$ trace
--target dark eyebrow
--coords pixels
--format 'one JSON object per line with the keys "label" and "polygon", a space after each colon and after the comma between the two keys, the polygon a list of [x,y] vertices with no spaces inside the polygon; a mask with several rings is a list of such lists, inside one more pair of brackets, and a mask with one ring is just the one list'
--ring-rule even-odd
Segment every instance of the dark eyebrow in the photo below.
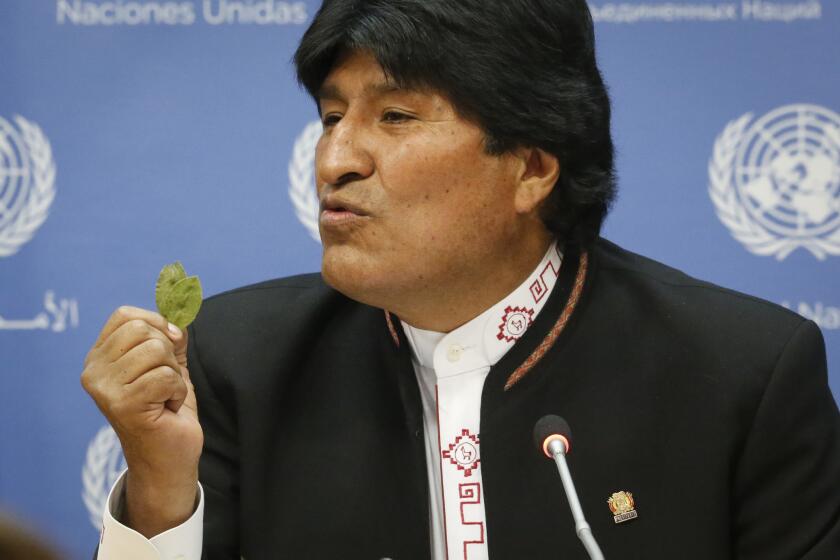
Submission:
{"label": "dark eyebrow", "polygon": [[[363,93],[367,95],[378,96],[401,91],[414,91],[409,88],[404,88],[397,85],[392,82],[376,82],[378,83],[369,84],[364,87]],[[317,98],[320,102],[321,100],[346,101],[345,97],[339,88],[333,84],[322,84],[317,93]]]}

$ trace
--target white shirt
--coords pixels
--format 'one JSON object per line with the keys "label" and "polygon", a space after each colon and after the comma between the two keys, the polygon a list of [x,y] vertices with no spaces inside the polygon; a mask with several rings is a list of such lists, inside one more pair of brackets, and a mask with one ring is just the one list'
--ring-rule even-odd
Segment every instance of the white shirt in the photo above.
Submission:
{"label": "white shirt", "polygon": [[432,554],[433,560],[488,560],[486,519],[482,478],[480,444],[480,417],[482,389],[490,368],[498,362],[525,332],[543,307],[557,280],[562,257],[556,244],[552,244],[539,265],[523,283],[499,302],[465,324],[448,333],[419,330],[403,322],[404,331],[413,351],[413,359],[423,404],[430,503]]}
{"label": "white shirt", "polygon": [[123,507],[125,477],[127,471],[124,471],[111,489],[103,516],[103,524],[97,560],[200,560],[202,550],[204,499],[203,490],[199,483],[198,496],[198,504],[192,516],[184,523],[152,538],[148,539],[136,531],[120,523],[116,518]]}
{"label": "white shirt", "polygon": [[[540,263],[524,282],[499,302],[449,334],[417,329],[403,322],[404,331],[413,351],[413,363],[422,399],[425,429],[427,473],[430,491],[430,523],[433,560],[484,560],[488,559],[486,521],[480,459],[480,408],[483,385],[490,368],[498,362],[525,332],[543,307],[557,280],[562,259],[559,248],[555,242],[549,248]],[[204,503],[203,490],[199,484],[197,509],[186,522],[150,539],[123,525],[116,518],[122,507],[125,477],[123,472],[110,492],[103,518],[103,527],[97,560],[201,560]]]}

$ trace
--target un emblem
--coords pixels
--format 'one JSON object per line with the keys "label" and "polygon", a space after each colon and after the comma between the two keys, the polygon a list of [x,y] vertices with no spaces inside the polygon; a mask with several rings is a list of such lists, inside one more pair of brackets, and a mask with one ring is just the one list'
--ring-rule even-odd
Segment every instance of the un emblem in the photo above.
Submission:
{"label": "un emblem", "polygon": [[292,157],[288,166],[289,194],[296,215],[313,239],[320,243],[320,235],[318,226],[320,205],[316,189],[314,174],[314,166],[316,146],[321,135],[323,128],[320,121],[314,121],[309,123],[295,140]]}
{"label": "un emblem", "polygon": [[820,261],[831,255],[840,255],[840,115],[817,105],[798,104],[781,107],[752,122],[752,114],[746,114],[730,122],[716,140],[709,164],[709,193],[719,218],[737,240],[753,253],[782,260],[800,247],[809,251]]}
{"label": "un emblem", "polygon": [[99,530],[101,526],[108,495],[112,486],[126,466],[119,440],[113,429],[109,426],[104,426],[98,432],[88,446],[85,464],[82,470],[82,481],[83,485],[82,498],[89,514],[89,518],[95,529]]}
{"label": "un emblem", "polygon": [[54,183],[56,171],[50,144],[38,126],[19,116],[14,117],[17,128],[0,116],[0,257],[7,257],[16,253],[23,244],[29,241],[46,219],[55,195]]}

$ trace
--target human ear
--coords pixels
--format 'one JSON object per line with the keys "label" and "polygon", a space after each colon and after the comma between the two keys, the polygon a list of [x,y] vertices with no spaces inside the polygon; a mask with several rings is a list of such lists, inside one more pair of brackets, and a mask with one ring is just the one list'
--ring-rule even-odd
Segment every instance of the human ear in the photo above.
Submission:
{"label": "human ear", "polygon": [[556,156],[538,148],[520,148],[515,153],[522,163],[519,175],[515,198],[515,207],[517,212],[523,214],[535,212],[552,191],[559,176],[560,170],[560,163]]}

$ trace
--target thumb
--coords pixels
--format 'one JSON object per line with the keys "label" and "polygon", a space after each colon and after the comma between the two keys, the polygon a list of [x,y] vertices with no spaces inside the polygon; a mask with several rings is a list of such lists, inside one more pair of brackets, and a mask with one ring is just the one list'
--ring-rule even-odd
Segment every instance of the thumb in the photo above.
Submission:
{"label": "thumb", "polygon": [[174,346],[174,352],[176,359],[181,366],[187,367],[187,352],[189,335],[187,330],[182,330],[172,323],[168,323],[168,335]]}

